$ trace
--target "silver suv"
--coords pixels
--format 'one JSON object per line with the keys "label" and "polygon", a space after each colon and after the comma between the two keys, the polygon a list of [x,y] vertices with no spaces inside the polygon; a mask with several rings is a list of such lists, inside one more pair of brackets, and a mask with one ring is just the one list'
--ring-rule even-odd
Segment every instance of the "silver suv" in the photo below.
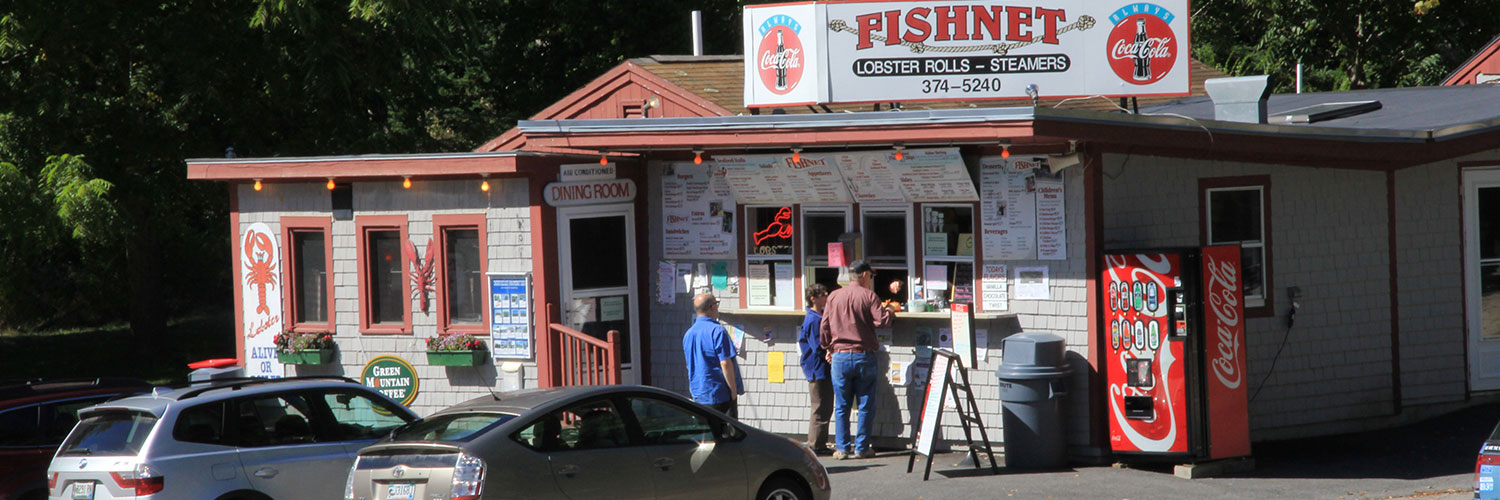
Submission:
{"label": "silver suv", "polygon": [[301,377],[278,379],[220,379],[174,388],[157,387],[152,393],[118,399],[80,410],[79,421],[54,457],[46,474],[50,499],[103,500],[120,498],[236,500],[339,498],[343,480],[358,450],[417,417],[410,410],[351,379],[336,377]]}

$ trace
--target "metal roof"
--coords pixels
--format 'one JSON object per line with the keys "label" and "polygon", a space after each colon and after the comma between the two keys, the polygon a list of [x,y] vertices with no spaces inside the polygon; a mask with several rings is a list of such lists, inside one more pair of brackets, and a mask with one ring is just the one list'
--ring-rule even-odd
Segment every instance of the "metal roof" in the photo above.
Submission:
{"label": "metal roof", "polygon": [[[1267,105],[1268,115],[1273,117],[1301,108],[1323,104],[1357,101],[1379,101],[1380,109],[1365,113],[1306,124],[1268,124],[1292,132],[1302,129],[1344,130],[1344,134],[1366,135],[1417,136],[1432,140],[1439,140],[1496,128],[1500,123],[1500,86],[1486,85],[1464,85],[1458,86],[1414,87],[1294,94],[1276,94],[1271,96]],[[1177,115],[1199,120],[1214,120],[1213,102],[1205,97],[1193,97],[1170,103],[1141,108],[1142,115]]]}

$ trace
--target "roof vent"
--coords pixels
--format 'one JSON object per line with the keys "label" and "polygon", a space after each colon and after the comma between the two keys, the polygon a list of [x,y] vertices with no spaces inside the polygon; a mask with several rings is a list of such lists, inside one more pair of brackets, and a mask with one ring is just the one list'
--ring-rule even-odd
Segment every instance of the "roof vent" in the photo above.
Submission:
{"label": "roof vent", "polygon": [[1381,101],[1370,100],[1364,101],[1325,103],[1294,109],[1277,115],[1270,120],[1276,123],[1314,123],[1348,117],[1362,114],[1378,110],[1383,107]]}
{"label": "roof vent", "polygon": [[1214,116],[1215,120],[1246,123],[1266,123],[1267,119],[1266,105],[1269,94],[1268,75],[1210,79],[1204,80],[1204,87],[1214,103]]}

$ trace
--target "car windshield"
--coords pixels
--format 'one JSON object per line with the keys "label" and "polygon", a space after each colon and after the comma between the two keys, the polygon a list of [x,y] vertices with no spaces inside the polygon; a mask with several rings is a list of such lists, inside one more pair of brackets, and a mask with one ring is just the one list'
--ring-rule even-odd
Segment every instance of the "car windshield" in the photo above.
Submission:
{"label": "car windshield", "polygon": [[108,411],[92,414],[80,421],[77,426],[59,450],[58,456],[133,455],[138,454],[144,442],[158,420],[155,416],[148,413],[132,411]]}
{"label": "car windshield", "polygon": [[516,415],[500,413],[455,413],[435,416],[413,422],[396,430],[392,436],[392,441],[467,441],[516,417]]}
{"label": "car windshield", "polygon": [[1488,441],[1500,441],[1500,424],[1497,425],[1490,436]]}

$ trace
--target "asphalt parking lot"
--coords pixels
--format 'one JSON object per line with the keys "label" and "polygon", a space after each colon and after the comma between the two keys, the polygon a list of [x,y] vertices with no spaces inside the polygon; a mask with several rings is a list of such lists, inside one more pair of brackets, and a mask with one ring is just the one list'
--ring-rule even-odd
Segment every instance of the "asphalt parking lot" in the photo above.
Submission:
{"label": "asphalt parking lot", "polygon": [[913,473],[906,474],[908,456],[902,452],[883,452],[873,459],[837,461],[824,456],[834,486],[833,499],[956,499],[977,498],[1072,499],[1130,499],[1281,498],[1304,499],[1473,499],[1475,458],[1481,443],[1500,418],[1500,403],[1488,403],[1399,428],[1302,440],[1259,442],[1253,446],[1256,467],[1252,471],[1211,478],[1187,480],[1173,475],[1171,466],[1142,466],[1138,467],[1084,466],[1048,471],[1024,471],[1002,468],[997,476],[959,463],[963,453],[940,454],[934,457],[932,479],[922,482],[920,459]]}

